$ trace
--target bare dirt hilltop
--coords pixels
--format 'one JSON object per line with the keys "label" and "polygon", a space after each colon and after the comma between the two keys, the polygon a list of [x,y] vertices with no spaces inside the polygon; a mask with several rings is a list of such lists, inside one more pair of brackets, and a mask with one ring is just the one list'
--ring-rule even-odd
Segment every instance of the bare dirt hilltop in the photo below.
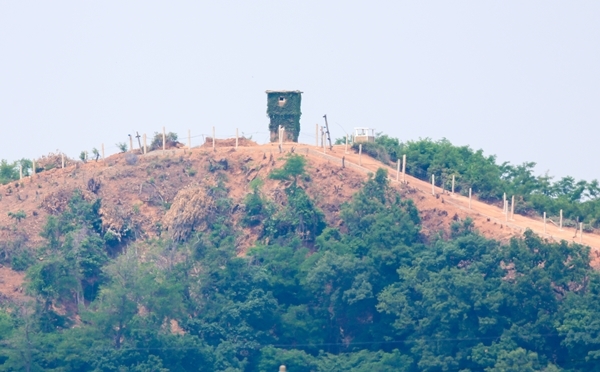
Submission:
{"label": "bare dirt hilltop", "polygon": [[[404,196],[413,200],[420,212],[425,235],[436,233],[446,234],[453,221],[471,217],[479,231],[487,237],[505,241],[516,235],[520,235],[528,228],[548,239],[574,241],[579,242],[581,238],[575,235],[574,230],[560,230],[551,224],[544,227],[542,220],[517,215],[509,222],[500,208],[483,203],[473,199],[470,208],[468,198],[436,189],[434,194],[430,184],[406,175],[406,184],[396,170],[369,157],[352,152],[346,153],[343,145],[324,152],[322,148],[294,143],[284,143],[282,153],[276,144],[258,145],[250,141],[242,142],[236,150],[235,143],[217,141],[217,149],[204,146],[191,149],[177,149],[151,152],[145,155],[127,153],[114,155],[104,160],[76,163],[63,169],[53,169],[8,185],[0,186],[0,255],[7,255],[18,246],[36,247],[43,243],[40,234],[48,216],[64,211],[74,190],[80,189],[85,199],[101,198],[102,229],[113,232],[117,236],[127,233],[139,237],[159,236],[167,227],[169,207],[178,205],[183,208],[197,186],[223,183],[233,203],[233,219],[240,220],[245,196],[251,191],[250,182],[257,178],[263,179],[262,193],[275,202],[283,202],[285,183],[268,179],[267,173],[283,164],[287,153],[293,152],[307,157],[310,182],[306,182],[306,191],[323,211],[329,224],[338,225],[340,208],[362,185],[370,172],[374,172],[380,167],[388,168],[393,187],[398,187]],[[0,270],[0,297],[23,298],[23,275],[3,266]],[[245,254],[246,250],[259,236],[257,231],[248,228],[237,242],[240,256]],[[585,234],[580,242],[592,248],[593,266],[598,264],[599,235]],[[23,211],[26,217],[19,221],[8,214]]]}

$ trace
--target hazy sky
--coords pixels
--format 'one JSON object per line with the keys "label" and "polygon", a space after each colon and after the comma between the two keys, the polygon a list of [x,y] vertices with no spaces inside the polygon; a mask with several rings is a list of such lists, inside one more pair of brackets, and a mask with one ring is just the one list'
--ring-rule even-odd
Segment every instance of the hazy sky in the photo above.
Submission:
{"label": "hazy sky", "polygon": [[[467,145],[511,162],[537,161],[539,171],[558,176],[570,175],[590,180],[600,176],[600,1],[386,1],[221,1],[217,2],[115,1],[0,1],[0,158],[38,157],[58,149],[75,158],[82,151],[105,144],[107,153],[116,153],[115,143],[128,141],[127,134],[137,131],[150,134],[164,127],[186,138],[188,128],[194,135],[209,134],[214,124],[218,137],[234,135],[236,126],[259,142],[267,141],[266,89],[303,90],[301,142],[314,143],[314,127],[327,113],[334,139],[357,126],[370,126],[405,141],[428,137],[438,140],[445,137],[456,144]],[[202,137],[196,137],[193,144],[200,144]]]}

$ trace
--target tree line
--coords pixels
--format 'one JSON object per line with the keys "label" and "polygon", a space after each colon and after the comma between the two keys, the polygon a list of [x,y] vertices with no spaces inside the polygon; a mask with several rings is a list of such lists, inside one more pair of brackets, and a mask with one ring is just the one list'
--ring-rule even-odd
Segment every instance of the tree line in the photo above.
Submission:
{"label": "tree line", "polygon": [[[376,137],[375,142],[362,144],[362,151],[367,154],[388,164],[397,162],[405,154],[407,158],[406,170],[408,174],[426,181],[431,180],[431,175],[435,175],[438,185],[448,190],[451,188],[452,176],[455,176],[455,191],[466,194],[469,188],[482,200],[493,203],[502,201],[504,193],[510,196],[515,195],[517,202],[515,206],[515,213],[540,215],[545,212],[550,216],[558,216],[561,209],[566,219],[564,225],[568,227],[576,227],[580,221],[586,223],[588,229],[600,228],[600,185],[598,181],[576,180],[568,175],[557,180],[547,174],[535,176],[534,170],[536,162],[525,162],[519,165],[514,165],[507,162],[499,163],[494,155],[485,155],[481,149],[476,151],[467,146],[456,146],[446,139],[435,141],[428,138],[414,141],[401,142],[395,138],[380,134]],[[358,143],[352,146],[358,151]]]}

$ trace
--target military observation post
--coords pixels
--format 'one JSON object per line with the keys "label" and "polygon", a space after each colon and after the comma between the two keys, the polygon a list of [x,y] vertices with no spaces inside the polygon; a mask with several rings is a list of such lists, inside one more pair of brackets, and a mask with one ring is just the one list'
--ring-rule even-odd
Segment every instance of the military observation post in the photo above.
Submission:
{"label": "military observation post", "polygon": [[269,126],[271,142],[277,142],[279,137],[279,128],[281,125],[284,129],[284,136],[283,141],[288,142],[298,142],[300,130],[301,102],[301,95],[303,92],[297,90],[293,91],[281,90],[282,91],[267,90],[267,115],[270,120]]}

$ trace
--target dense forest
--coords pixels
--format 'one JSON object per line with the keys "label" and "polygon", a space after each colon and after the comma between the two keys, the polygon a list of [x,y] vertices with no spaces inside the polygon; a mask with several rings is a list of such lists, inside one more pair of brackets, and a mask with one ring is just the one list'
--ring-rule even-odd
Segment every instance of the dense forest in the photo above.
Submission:
{"label": "dense forest", "polygon": [[[203,216],[202,227],[184,226],[176,233],[167,230],[156,239],[117,238],[101,228],[101,199],[90,200],[75,191],[65,212],[47,218],[42,234],[44,245],[6,257],[4,264],[27,272],[29,304],[6,303],[0,311],[0,371],[276,371],[282,363],[291,371],[600,371],[600,275],[589,267],[589,249],[576,244],[546,242],[529,231],[505,245],[485,238],[472,228],[471,220],[455,221],[448,240],[442,235],[424,236],[417,208],[389,185],[386,171],[380,168],[340,210],[341,226],[327,226],[324,215],[304,189],[311,180],[305,172],[305,157],[290,155],[283,166],[269,175],[285,185],[286,203],[276,204],[262,193],[260,179],[253,182],[243,208],[244,218],[239,226],[232,223],[232,203],[223,181],[206,187],[212,205]],[[249,226],[262,232],[259,240],[246,256],[237,255],[236,238]],[[227,177],[226,171],[216,170],[220,177]],[[445,147],[445,141],[431,146]],[[497,197],[496,188],[488,196]]]}
{"label": "dense forest", "polygon": [[555,181],[547,174],[535,176],[534,172],[535,162],[525,162],[520,165],[513,165],[507,162],[498,164],[495,156],[485,156],[482,150],[473,151],[469,146],[456,146],[445,139],[434,141],[429,139],[401,142],[397,139],[381,134],[376,137],[375,143],[363,144],[363,152],[386,163],[394,163],[405,154],[407,159],[406,170],[409,175],[429,181],[434,174],[438,186],[450,189],[453,175],[455,179],[455,190],[467,195],[469,187],[481,199],[488,202],[500,202],[505,194],[516,197],[515,213],[528,215],[535,214],[541,215],[545,212],[550,216],[558,216],[561,209],[566,218],[564,226],[575,227],[579,221],[585,223],[584,228],[589,231],[600,227],[600,185],[597,179],[589,182],[584,180],[576,181],[573,177],[567,176]]}

